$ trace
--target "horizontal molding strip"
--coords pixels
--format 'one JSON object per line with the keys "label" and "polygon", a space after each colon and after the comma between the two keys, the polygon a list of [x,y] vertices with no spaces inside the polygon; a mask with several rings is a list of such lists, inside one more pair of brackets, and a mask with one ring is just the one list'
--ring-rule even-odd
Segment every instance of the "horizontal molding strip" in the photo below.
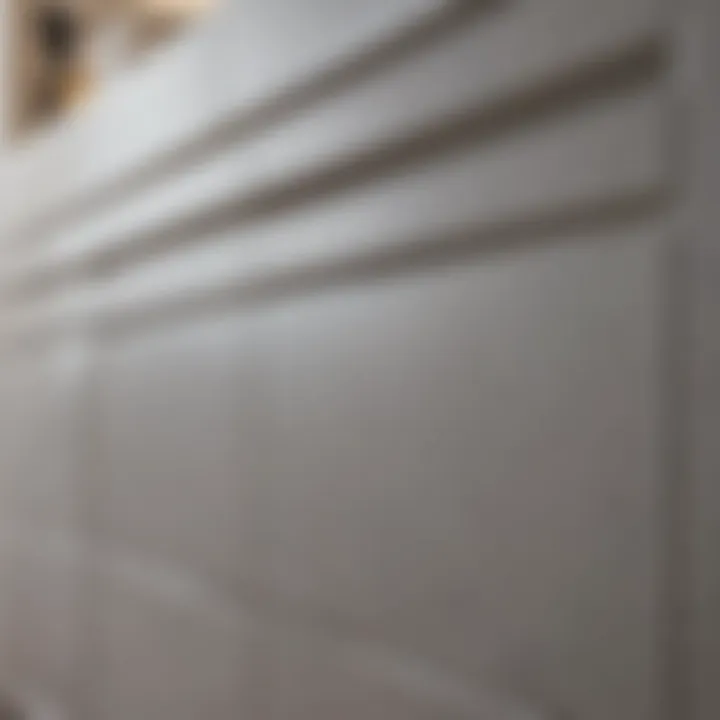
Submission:
{"label": "horizontal molding strip", "polygon": [[[55,286],[84,273],[94,276],[144,257],[172,251],[178,246],[201,242],[207,234],[228,226],[247,225],[332,196],[372,182],[384,182],[382,177],[431,160],[437,155],[475,144],[489,145],[538,122],[588,102],[594,106],[617,93],[642,92],[642,86],[658,74],[660,47],[650,43],[617,56],[614,63],[587,64],[518,95],[511,95],[488,107],[451,114],[442,125],[426,126],[423,131],[385,145],[376,145],[368,152],[357,142],[346,155],[307,159],[307,167],[293,167],[292,156],[284,149],[317,145],[318,136],[309,124],[264,138],[249,147],[242,145],[220,158],[183,175],[100,217],[58,234],[54,243],[12,263],[9,258],[0,281],[0,296],[7,302],[21,300],[23,296],[52,291]],[[322,130],[323,113],[313,116]],[[663,150],[658,146],[657,161],[662,160]]]}
{"label": "horizontal molding strip", "polygon": [[104,273],[70,275],[50,293],[41,293],[9,309],[8,325],[22,331],[47,324],[62,327],[92,317],[97,323],[108,317],[147,315],[155,305],[186,304],[191,298],[286,284],[295,276],[307,283],[314,273],[328,274],[328,269],[370,264],[389,255],[398,258],[420,252],[452,252],[454,245],[476,237],[476,248],[489,244],[510,249],[519,241],[532,242],[574,226],[585,227],[654,213],[661,208],[668,189],[664,155],[663,94],[652,84],[641,91],[589,106],[546,125],[540,123],[489,147],[462,148],[409,174],[392,175],[324,203],[313,203],[245,227],[232,226],[203,235],[203,242],[191,246],[173,245],[153,257],[133,257],[133,262]]}
{"label": "horizontal molding strip", "polygon": [[[657,0],[607,0],[600,6],[593,0],[547,0],[510,5],[500,2],[397,2],[397,12],[383,17],[383,33],[374,26],[344,52],[325,50],[326,64],[277,90],[268,80],[261,90],[233,93],[232,82],[223,94],[224,110],[208,100],[197,82],[198,68],[212,64],[221,42],[213,33],[232,25],[232,16],[208,30],[136,75],[129,77],[82,116],[23,153],[2,172],[8,214],[3,239],[12,246],[12,255],[36,254],[38,242],[64,248],[67,233],[85,238],[113,221],[116,209],[159,184],[179,185],[199,183],[198,195],[217,191],[209,177],[223,175],[206,166],[216,162],[226,168],[226,183],[263,182],[300,171],[309,175],[313,168],[420,130],[466,109],[502,103],[504,97],[526,94],[581,65],[601,65],[660,38],[664,31],[658,20]],[[204,106],[202,118],[182,120],[181,103]],[[233,159],[221,157],[237,145],[245,146]],[[42,209],[47,194],[57,210]],[[143,107],[143,113],[127,114],[122,108]],[[172,126],[185,123],[194,126],[181,132]],[[13,218],[14,209],[26,218],[25,223]],[[234,52],[225,36],[226,54]],[[404,103],[393,102],[401,91]]]}
{"label": "horizontal molding strip", "polygon": [[[365,0],[361,3],[336,3],[330,12],[323,0],[227,0],[215,16],[175,44],[162,49],[138,67],[116,79],[91,104],[32,138],[10,155],[0,173],[0,186],[7,199],[1,236],[15,244],[43,240],[58,230],[155,182],[221,147],[235,136],[256,132],[274,119],[281,118],[366,70],[410,41],[468,3],[455,0]],[[481,9],[488,0],[472,3]]]}
{"label": "horizontal molding strip", "polygon": [[[618,27],[608,25],[595,46],[586,42],[553,54],[548,40],[546,62],[513,66],[501,82],[450,82],[478,66],[487,46],[501,59],[518,55],[480,41],[498,38],[528,43],[525,35],[497,34],[504,10],[496,18],[486,12],[447,36],[439,35],[419,58],[407,58],[263,134],[228,147],[226,151],[57,233],[48,244],[31,245],[16,263],[7,262],[0,284],[10,334],[71,326],[86,320],[137,315],[155,306],[186,305],[189,299],[231,293],[241,288],[276,286],[335,267],[370,266],[378,259],[442,252],[476,237],[478,247],[529,238],[534,232],[639,217],[659,210],[668,190],[663,72],[665,65],[663,36],[649,20],[628,31],[624,44],[618,44]],[[408,104],[392,103],[390,115],[373,111],[407,88]],[[568,0],[545,0],[564,18],[572,17]],[[640,0],[630,6],[643,9],[647,21],[651,4]],[[527,17],[505,27],[533,27]],[[537,53],[543,43],[529,43]]]}

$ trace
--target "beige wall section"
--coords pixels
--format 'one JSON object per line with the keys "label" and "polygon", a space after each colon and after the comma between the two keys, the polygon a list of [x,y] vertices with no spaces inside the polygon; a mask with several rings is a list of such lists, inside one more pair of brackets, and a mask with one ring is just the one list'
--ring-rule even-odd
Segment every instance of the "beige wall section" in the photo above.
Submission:
{"label": "beige wall section", "polygon": [[[675,199],[669,191],[669,36],[654,0],[521,0],[514,2],[248,0],[228,3],[217,17],[102,94],[80,116],[8,155],[3,167],[2,351],[0,461],[5,514],[0,622],[10,640],[0,645],[4,684],[41,719],[45,709],[66,720],[185,720],[246,717],[256,720],[390,720],[459,719],[710,720],[712,639],[706,638],[696,666],[701,684],[695,716],[681,713],[689,698],[666,659],[686,640],[688,587],[674,586],[679,536],[667,490],[678,486],[680,465],[666,445],[680,367],[664,356],[679,317],[677,287],[669,272]],[[712,622],[712,581],[703,560],[700,622]],[[708,502],[698,542],[714,532]]]}

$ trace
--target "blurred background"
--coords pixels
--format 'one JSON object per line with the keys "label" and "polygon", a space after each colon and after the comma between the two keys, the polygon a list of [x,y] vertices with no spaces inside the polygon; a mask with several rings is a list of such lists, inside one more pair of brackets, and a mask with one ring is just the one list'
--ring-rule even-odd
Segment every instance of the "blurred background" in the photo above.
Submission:
{"label": "blurred background", "polygon": [[719,9],[706,0],[0,0],[0,720],[716,720],[720,713],[720,571],[714,552],[720,540],[720,265],[717,246]]}

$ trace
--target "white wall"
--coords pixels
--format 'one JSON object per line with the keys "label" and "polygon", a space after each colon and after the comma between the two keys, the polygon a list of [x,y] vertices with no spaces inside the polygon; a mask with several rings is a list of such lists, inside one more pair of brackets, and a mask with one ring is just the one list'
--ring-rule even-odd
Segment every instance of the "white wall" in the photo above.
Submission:
{"label": "white wall", "polygon": [[685,656],[688,587],[679,587],[678,546],[686,538],[669,501],[682,478],[677,393],[683,369],[667,359],[678,328],[678,289],[671,271],[677,245],[670,129],[674,68],[665,61],[674,41],[654,0],[523,0],[490,5],[412,0],[357,3],[249,0],[230,4],[217,18],[116,85],[83,114],[7,158],[3,173],[4,202],[2,467],[5,519],[0,610],[9,642],[0,645],[3,675],[8,688],[69,718],[157,720],[211,718],[388,720],[429,718],[574,717],[590,720],[689,719]]}

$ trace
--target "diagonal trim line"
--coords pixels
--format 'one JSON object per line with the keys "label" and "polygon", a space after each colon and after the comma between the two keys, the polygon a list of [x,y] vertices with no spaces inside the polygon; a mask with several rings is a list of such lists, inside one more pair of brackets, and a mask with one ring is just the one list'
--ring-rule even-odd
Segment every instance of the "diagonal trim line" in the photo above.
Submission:
{"label": "diagonal trim line", "polygon": [[327,165],[298,173],[285,179],[252,189],[239,188],[183,213],[177,213],[158,227],[99,238],[90,252],[39,272],[9,276],[1,293],[7,303],[50,293],[61,283],[78,273],[100,278],[130,265],[140,256],[145,262],[169,252],[198,244],[211,234],[231,228],[243,228],[275,214],[288,212],[321,199],[326,200],[367,185],[385,177],[396,175],[446,154],[487,144],[537,123],[551,120],[590,103],[597,103],[644,86],[662,75],[666,62],[665,45],[654,37],[643,44],[630,46],[617,53],[607,62],[588,62],[542,84],[499,98],[490,105],[483,104],[434,127],[426,127],[410,136],[343,157]]}
{"label": "diagonal trim line", "polygon": [[289,89],[285,88],[249,112],[243,111],[222,120],[188,142],[146,165],[136,168],[97,190],[82,195],[80,199],[45,213],[9,233],[16,243],[38,242],[49,233],[55,231],[87,213],[101,211],[131,194],[135,194],[153,183],[221,150],[229,144],[284,121],[288,117],[321,101],[338,90],[371,77],[385,68],[435,42],[480,12],[488,12],[499,0],[472,1],[454,0],[434,11],[424,13],[419,21],[403,28],[333,67]]}

